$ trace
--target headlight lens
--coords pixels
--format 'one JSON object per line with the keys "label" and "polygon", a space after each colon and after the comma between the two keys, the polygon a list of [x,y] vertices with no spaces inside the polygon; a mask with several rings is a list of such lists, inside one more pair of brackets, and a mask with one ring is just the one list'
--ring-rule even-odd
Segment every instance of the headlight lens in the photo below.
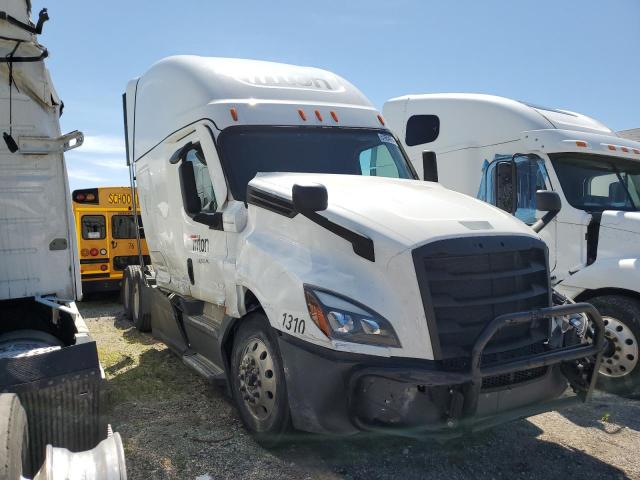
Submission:
{"label": "headlight lens", "polygon": [[394,329],[388,321],[376,313],[363,306],[334,293],[311,287],[305,286],[305,298],[311,318],[314,322],[327,337],[351,342],[364,344],[397,347],[401,346]]}

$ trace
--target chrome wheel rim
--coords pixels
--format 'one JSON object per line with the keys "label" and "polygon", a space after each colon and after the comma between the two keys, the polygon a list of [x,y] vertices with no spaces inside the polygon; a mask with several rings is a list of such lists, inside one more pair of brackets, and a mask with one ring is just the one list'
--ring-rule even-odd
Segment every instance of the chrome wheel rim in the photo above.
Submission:
{"label": "chrome wheel rim", "polygon": [[609,343],[603,355],[602,362],[600,368],[600,373],[606,377],[617,378],[625,376],[631,373],[638,363],[638,356],[639,350],[637,340],[634,334],[624,323],[617,319],[612,317],[604,316],[603,321],[605,324],[605,335]]}
{"label": "chrome wheel rim", "polygon": [[277,378],[272,355],[264,342],[258,338],[251,338],[245,346],[242,352],[238,375],[239,389],[244,403],[251,415],[258,420],[264,420],[271,414],[275,407]]}

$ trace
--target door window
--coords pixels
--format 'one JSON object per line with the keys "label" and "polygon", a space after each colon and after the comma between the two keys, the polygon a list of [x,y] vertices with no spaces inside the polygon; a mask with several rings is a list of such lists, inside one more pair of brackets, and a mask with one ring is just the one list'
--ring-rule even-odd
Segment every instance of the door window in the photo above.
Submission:
{"label": "door window", "polygon": [[[536,222],[536,190],[549,190],[550,184],[544,162],[541,158],[533,156],[516,156],[514,160],[515,164],[515,174],[513,180],[517,183],[515,211],[510,212],[524,222],[530,225]],[[491,163],[486,160],[483,167],[482,180],[477,198],[497,206],[497,199],[502,195],[505,188],[513,189],[512,181],[495,184],[495,170],[500,163],[511,162],[511,156],[505,155],[496,155]]]}
{"label": "door window", "polygon": [[217,203],[212,183],[207,164],[201,149],[197,146],[187,151],[184,157],[184,162],[191,162],[193,166],[196,192],[200,201],[200,211],[204,213],[212,213],[217,211]]}
{"label": "door window", "polygon": [[[121,214],[112,216],[112,237],[115,239],[132,239],[136,238],[136,233],[135,231],[136,227],[133,215],[124,215]],[[138,223],[142,228],[142,221],[140,215],[138,215]],[[144,239],[144,232],[141,227],[140,237]]]}
{"label": "door window", "polygon": [[83,215],[81,219],[81,224],[82,238],[86,240],[98,240],[106,238],[106,221],[104,216],[100,215]]}

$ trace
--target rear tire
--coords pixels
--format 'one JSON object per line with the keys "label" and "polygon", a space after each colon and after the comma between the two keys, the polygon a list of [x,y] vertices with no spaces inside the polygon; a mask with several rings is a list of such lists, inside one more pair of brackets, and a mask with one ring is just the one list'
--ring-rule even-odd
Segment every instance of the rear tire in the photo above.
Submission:
{"label": "rear tire", "polygon": [[253,435],[257,442],[266,447],[274,447],[282,443],[284,436],[290,428],[290,413],[283,364],[276,340],[265,314],[261,312],[249,313],[243,320],[235,337],[232,351],[230,381],[233,396],[243,424]]}
{"label": "rear tire", "polygon": [[123,279],[122,279],[120,296],[123,307],[124,314],[127,319],[131,320],[131,271],[129,267],[126,267],[123,273]]}
{"label": "rear tire", "polygon": [[26,413],[17,395],[12,393],[4,393],[0,395],[0,478],[10,480],[19,480],[24,472],[28,470],[29,447],[28,440],[28,429]]}
{"label": "rear tire", "polygon": [[145,284],[144,274],[139,266],[132,266],[131,291],[131,321],[138,330],[142,332],[147,332],[151,331],[151,307],[149,287]]}
{"label": "rear tire", "polygon": [[603,356],[597,383],[598,389],[625,397],[634,398],[640,397],[640,348],[640,300],[621,295],[603,295],[586,300],[597,308],[604,320],[608,345]]}

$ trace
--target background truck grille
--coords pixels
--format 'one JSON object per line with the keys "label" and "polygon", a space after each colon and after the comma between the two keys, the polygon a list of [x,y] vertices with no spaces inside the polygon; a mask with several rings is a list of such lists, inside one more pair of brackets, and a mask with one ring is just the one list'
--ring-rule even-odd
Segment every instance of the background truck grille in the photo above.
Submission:
{"label": "background truck grille", "polygon": [[[550,306],[551,296],[547,270],[547,248],[543,242],[534,238],[514,236],[497,236],[493,237],[466,237],[444,240],[425,245],[413,251],[413,257],[422,298],[436,356],[441,359],[461,357],[468,357],[474,342],[483,328],[496,317],[502,314]],[[534,323],[509,327],[497,334],[488,347],[488,351],[504,345],[504,350],[536,341],[548,334],[549,320],[542,320]]]}

